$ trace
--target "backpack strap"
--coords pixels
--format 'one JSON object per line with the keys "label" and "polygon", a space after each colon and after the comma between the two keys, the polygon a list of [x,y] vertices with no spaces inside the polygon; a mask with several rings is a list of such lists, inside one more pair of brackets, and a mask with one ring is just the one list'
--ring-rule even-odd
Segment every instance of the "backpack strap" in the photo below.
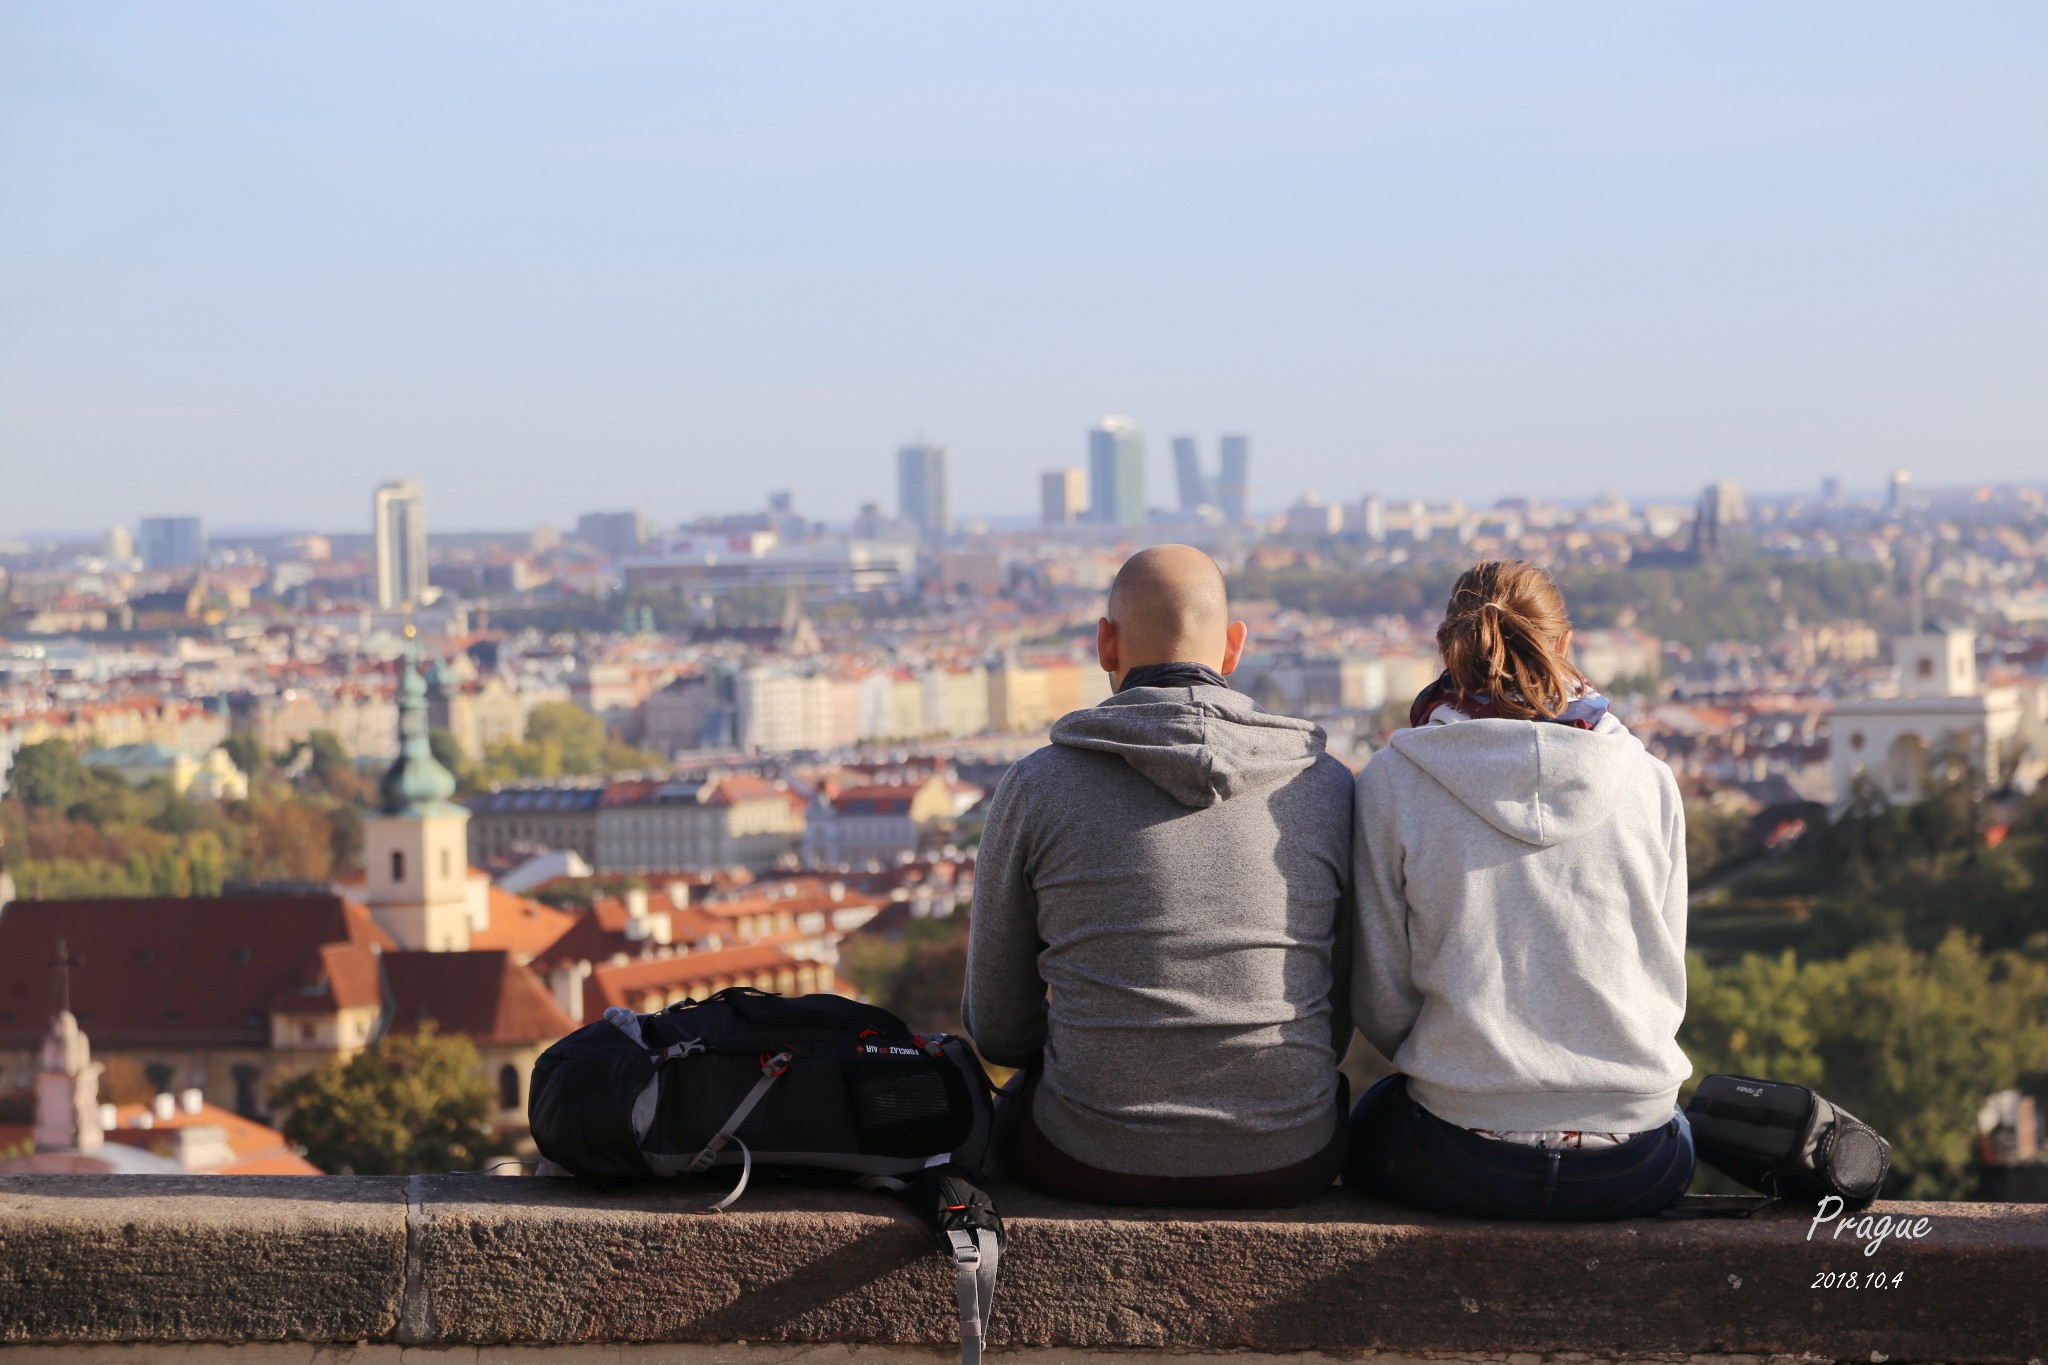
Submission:
{"label": "backpack strap", "polygon": [[742,1172],[739,1182],[727,1196],[707,1208],[706,1212],[721,1212],[744,1194],[751,1172],[751,1153],[744,1142],[736,1138],[737,1130],[773,1085],[788,1069],[793,1054],[785,1051],[770,1056],[764,1053],[761,1059],[762,1075],[717,1132],[686,1168],[689,1173],[698,1174],[708,1169],[729,1142],[737,1142],[742,1154]]}
{"label": "backpack strap", "polygon": [[979,1365],[991,1312],[1004,1233],[1002,1221],[991,1197],[975,1181],[971,1173],[961,1166],[946,1163],[926,1168],[913,1178],[904,1192],[925,1219],[942,1252],[954,1262],[963,1365]]}

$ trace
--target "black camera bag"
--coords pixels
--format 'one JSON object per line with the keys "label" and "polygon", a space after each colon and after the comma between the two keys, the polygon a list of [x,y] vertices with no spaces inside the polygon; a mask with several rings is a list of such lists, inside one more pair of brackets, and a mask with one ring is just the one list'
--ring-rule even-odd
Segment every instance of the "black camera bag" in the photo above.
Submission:
{"label": "black camera bag", "polygon": [[1805,1086],[1716,1073],[1703,1079],[1686,1107],[1699,1159],[1749,1188],[1785,1201],[1817,1202],[1828,1195],[1839,1196],[1848,1211],[1867,1207],[1879,1194],[1889,1169],[1891,1145],[1868,1125]]}

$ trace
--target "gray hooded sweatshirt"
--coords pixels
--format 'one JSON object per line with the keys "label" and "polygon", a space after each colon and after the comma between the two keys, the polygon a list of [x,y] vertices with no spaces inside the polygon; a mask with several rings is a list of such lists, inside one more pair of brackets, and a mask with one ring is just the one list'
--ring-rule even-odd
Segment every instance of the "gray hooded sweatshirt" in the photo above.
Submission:
{"label": "gray hooded sweatshirt", "polygon": [[978,854],[963,1021],[984,1056],[1002,1065],[1044,1064],[1032,1116],[1045,1137],[1066,1154],[1108,1171],[1165,1176],[1235,1175],[1275,1170],[1315,1156],[1337,1131],[1336,1062],[1351,1025],[1342,1018],[1340,944],[1349,910],[1352,774],[1326,752],[1323,730],[1306,721],[1270,714],[1227,687],[1132,688],[1057,722],[1049,745],[1014,765],[997,789]]}
{"label": "gray hooded sweatshirt", "polygon": [[1640,1132],[1668,1122],[1690,1063],[1674,1039],[1684,1013],[1687,892],[1684,816],[1673,774],[1610,715],[1592,731],[1526,720],[1460,719],[1397,732],[1359,777],[1356,893],[1359,919],[1351,998],[1359,1028],[1410,1080],[1410,1093],[1424,1108],[1455,1125],[1504,1131]]}

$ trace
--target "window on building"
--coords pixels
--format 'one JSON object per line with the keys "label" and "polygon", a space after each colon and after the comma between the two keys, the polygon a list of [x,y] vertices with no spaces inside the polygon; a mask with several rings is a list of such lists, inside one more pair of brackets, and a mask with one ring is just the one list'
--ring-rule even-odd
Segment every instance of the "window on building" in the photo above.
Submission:
{"label": "window on building", "polygon": [[302,1021],[299,1027],[300,1041],[310,1043],[316,1040],[317,1036],[316,1025],[309,1021]]}
{"label": "window on building", "polygon": [[243,1117],[252,1119],[258,1117],[260,1111],[257,1088],[260,1072],[254,1065],[243,1064],[235,1067],[232,1072],[235,1089],[235,1112]]}
{"label": "window on building", "polygon": [[391,878],[392,882],[403,882],[405,875],[405,861],[403,851],[393,850],[390,856]]}
{"label": "window on building", "polygon": [[440,874],[444,879],[452,876],[452,864],[450,851],[443,848],[440,855]]}
{"label": "window on building", "polygon": [[500,1107],[507,1110],[516,1110],[520,1105],[520,1080],[518,1070],[508,1062],[501,1070],[498,1079]]}
{"label": "window on building", "polygon": [[1917,671],[1919,676],[1925,678],[1931,677],[1933,672],[1933,661],[1927,658],[1923,658],[1917,661]]}

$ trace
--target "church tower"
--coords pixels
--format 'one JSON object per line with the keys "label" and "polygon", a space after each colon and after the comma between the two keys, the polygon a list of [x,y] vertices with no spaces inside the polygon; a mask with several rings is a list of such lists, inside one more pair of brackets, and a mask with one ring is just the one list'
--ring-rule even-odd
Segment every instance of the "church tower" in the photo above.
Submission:
{"label": "church tower", "polygon": [[58,1006],[43,1044],[40,1069],[37,1076],[33,1142],[38,1151],[95,1152],[103,1145],[98,1096],[100,1064],[92,1061],[89,1043],[69,1005],[69,969],[73,962],[66,944],[60,939],[56,961]]}
{"label": "church tower", "polygon": [[398,698],[400,755],[380,781],[377,811],[365,821],[367,872],[366,904],[379,924],[407,950],[467,951],[470,945],[467,827],[469,812],[450,800],[457,786],[454,776],[433,756],[429,742],[427,683],[410,652],[399,664]]}

